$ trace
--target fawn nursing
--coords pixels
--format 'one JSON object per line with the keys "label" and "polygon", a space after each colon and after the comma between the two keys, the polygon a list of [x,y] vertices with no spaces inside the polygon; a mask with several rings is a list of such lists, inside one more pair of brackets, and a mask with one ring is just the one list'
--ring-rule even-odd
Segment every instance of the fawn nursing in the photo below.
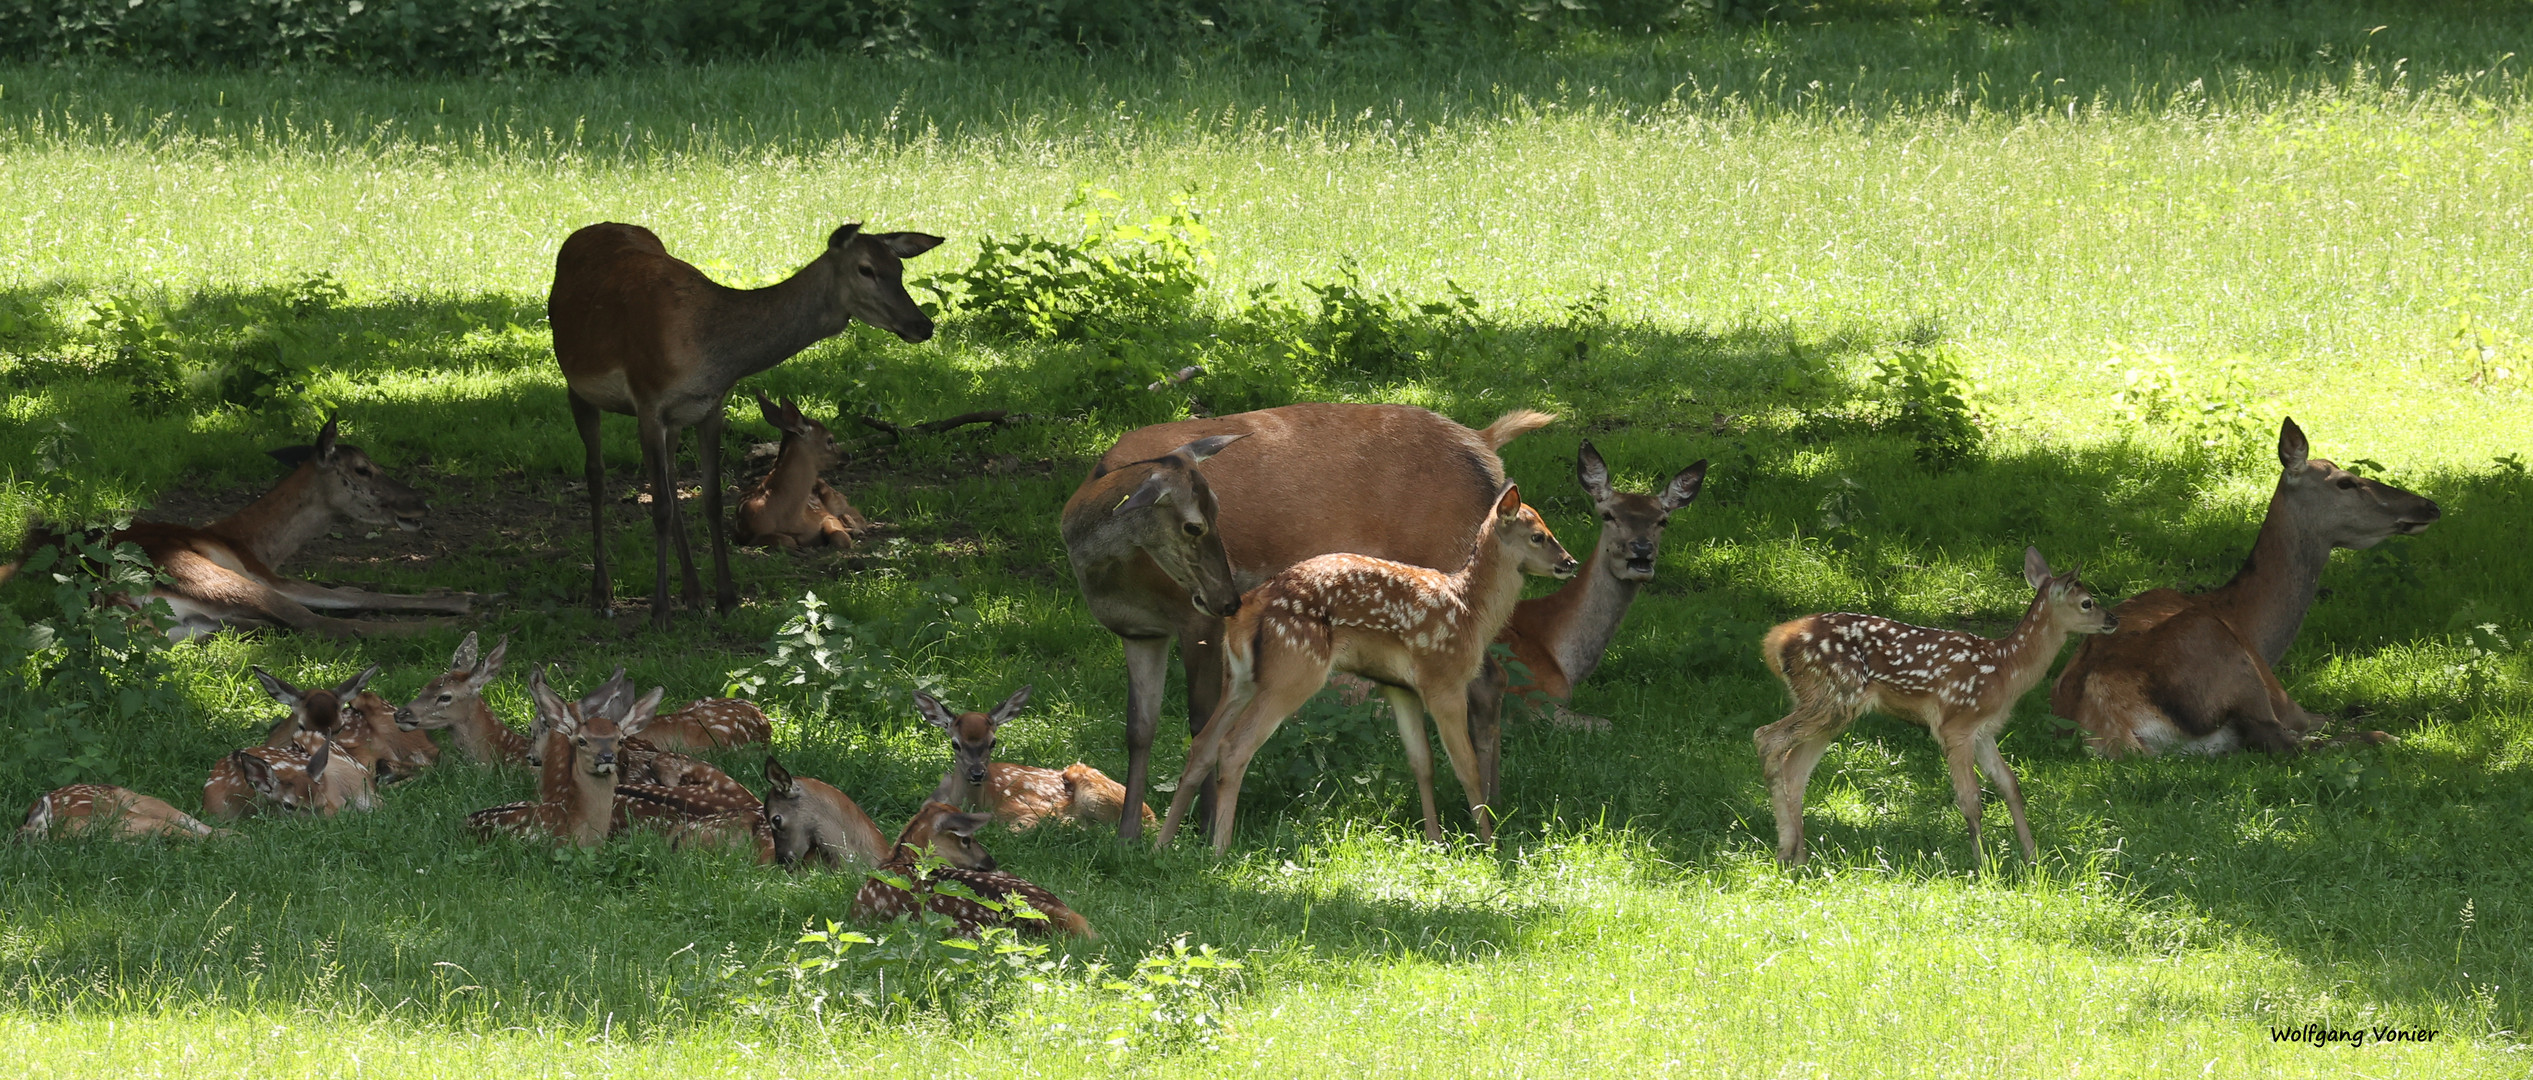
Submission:
{"label": "fawn nursing", "polygon": [[1795,708],[1784,718],[1753,732],[1778,825],[1778,858],[1788,865],[1806,858],[1801,805],[1809,775],[1830,743],[1864,712],[1876,709],[1925,724],[1944,749],[1955,794],[1976,852],[1980,848],[1980,790],[1973,763],[2004,793],[2024,859],[2037,857],[2017,780],[1998,752],[1995,739],[2018,698],[2039,682],[2070,633],[2103,634],[2117,628],[2117,618],[2069,574],[2054,574],[2036,548],[2026,550],[2025,577],[2037,592],[2015,631],[2003,640],[1911,625],[1876,616],[1842,613],[1812,615],[1775,626],[1764,636],[1763,658],[1791,692]]}

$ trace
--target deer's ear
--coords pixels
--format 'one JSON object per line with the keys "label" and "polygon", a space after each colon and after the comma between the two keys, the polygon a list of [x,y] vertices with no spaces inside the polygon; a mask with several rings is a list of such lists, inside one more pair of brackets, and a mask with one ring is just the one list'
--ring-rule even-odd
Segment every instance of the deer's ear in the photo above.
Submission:
{"label": "deer's ear", "polygon": [[1498,516],[1509,519],[1517,517],[1522,507],[1522,502],[1517,484],[1508,483],[1495,500],[1495,511]]}
{"label": "deer's ear", "polygon": [[379,672],[379,665],[373,663],[352,679],[334,688],[334,692],[339,698],[348,703],[352,698],[358,695],[365,686]]}
{"label": "deer's ear", "polygon": [[312,785],[318,782],[331,760],[332,743],[330,739],[321,744],[311,755],[306,768],[307,774]]}
{"label": "deer's ear", "polygon": [[1588,439],[1580,444],[1577,457],[1577,477],[1582,487],[1597,501],[1607,501],[1612,495],[1607,467],[1602,457]]}
{"label": "deer's ear", "polygon": [[231,755],[230,760],[251,787],[268,795],[276,785],[268,762],[258,756],[239,750]]}
{"label": "deer's ear", "polygon": [[1192,465],[1199,465],[1234,442],[1246,437],[1247,432],[1210,436],[1190,442],[1172,451],[1168,456],[1185,458]]}
{"label": "deer's ear", "polygon": [[665,686],[655,687],[633,703],[624,720],[618,724],[622,735],[629,737],[637,734],[656,717],[658,707],[665,695]]}
{"label": "deer's ear", "polygon": [[303,691],[270,674],[259,666],[251,666],[250,671],[268,694],[276,701],[294,708],[298,707],[304,699]]}
{"label": "deer's ear", "polygon": [[339,433],[339,416],[330,413],[328,419],[321,429],[313,446],[313,457],[322,464],[331,460],[336,450]]}
{"label": "deer's ear", "polygon": [[558,694],[547,684],[545,668],[540,665],[533,669],[529,681],[529,687],[537,719],[550,729],[567,733],[576,727],[568,707]]}
{"label": "deer's ear", "polygon": [[1027,703],[1033,691],[1033,685],[1025,685],[989,713],[989,723],[993,728],[998,728],[1015,717]]}
{"label": "deer's ear", "polygon": [[829,240],[829,249],[838,249],[843,247],[859,234],[862,226],[858,221],[840,226],[832,233]]}
{"label": "deer's ear", "polygon": [[476,666],[478,655],[478,634],[470,630],[453,653],[448,667],[450,671],[471,670]]}
{"label": "deer's ear", "polygon": [[2278,454],[2282,469],[2293,474],[2303,469],[2309,457],[2309,445],[2305,435],[2290,416],[2282,419],[2278,445]]}
{"label": "deer's ear", "polygon": [[939,700],[921,689],[916,689],[913,695],[917,711],[925,720],[946,731],[955,732],[957,723],[956,716]]}
{"label": "deer's ear", "polygon": [[1164,474],[1157,472],[1150,476],[1126,499],[1120,503],[1113,513],[1121,514],[1148,506],[1165,504],[1169,498],[1169,486]]}
{"label": "deer's ear", "polygon": [[2027,547],[2024,568],[2024,575],[2030,587],[2037,588],[2053,576],[2047,563],[2036,547]]}
{"label": "deer's ear", "polygon": [[917,232],[894,232],[879,234],[872,234],[872,238],[880,243],[897,259],[909,259],[925,253],[945,242],[943,237]]}
{"label": "deer's ear", "polygon": [[780,408],[762,390],[758,390],[753,393],[760,410],[761,416],[767,423],[780,429],[782,425],[780,419]]}
{"label": "deer's ear", "polygon": [[936,824],[936,831],[945,832],[967,839],[972,839],[977,831],[991,820],[991,815],[983,813],[953,813],[941,815]]}
{"label": "deer's ear", "polygon": [[1707,474],[1709,463],[1701,459],[1676,475],[1662,493],[1657,494],[1657,502],[1667,511],[1674,511],[1692,502],[1702,489],[1703,480]]}
{"label": "deer's ear", "polygon": [[506,634],[474,669],[468,680],[473,687],[479,690],[497,677],[505,661],[507,645]]}
{"label": "deer's ear", "polygon": [[763,775],[773,790],[782,791],[790,789],[795,782],[791,774],[779,762],[774,756],[770,755],[764,760]]}

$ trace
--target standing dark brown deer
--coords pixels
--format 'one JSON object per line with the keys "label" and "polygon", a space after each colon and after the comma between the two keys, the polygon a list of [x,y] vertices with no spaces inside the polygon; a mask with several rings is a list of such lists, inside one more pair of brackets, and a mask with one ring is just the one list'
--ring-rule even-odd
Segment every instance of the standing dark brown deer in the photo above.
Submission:
{"label": "standing dark brown deer", "polygon": [[[2294,702],[2272,671],[2296,637],[2333,548],[2367,549],[2394,535],[2417,535],[2442,515],[2436,503],[2411,492],[2371,480],[2310,455],[2305,433],[2289,418],[2282,423],[2277,449],[2282,471],[2251,553],[2231,582],[2193,597],[2166,588],[2146,592],[2119,605],[2120,631],[2082,643],[2052,689],[2052,711],[2079,724],[2093,750],[2111,758],[2128,753],[2221,753],[2247,747],[2287,753],[2302,747],[2323,722]],[[2379,742],[2389,736],[2370,731],[2362,738]]]}
{"label": "standing dark brown deer", "polygon": [[613,599],[604,523],[605,470],[599,441],[602,412],[636,417],[657,547],[650,619],[657,629],[669,625],[668,553],[674,545],[689,606],[700,606],[702,589],[677,501],[675,452],[681,430],[698,428],[705,515],[714,560],[716,608],[726,614],[738,603],[728,564],[720,460],[727,394],[738,380],[771,368],[859,319],[914,343],[929,339],[934,324],[905,291],[901,261],[933,249],[943,238],[920,233],[864,233],[856,223],[835,230],[824,252],[784,282],[750,291],[715,284],[689,264],[669,255],[655,234],[640,226],[603,222],[576,230],[559,250],[548,310],[555,351],[566,381],[572,414],[584,446],[593,543],[593,602],[601,614],[611,614]]}
{"label": "standing dark brown deer", "polygon": [[1190,731],[1199,731],[1216,709],[1222,689],[1221,621],[1238,610],[1240,592],[1313,555],[1348,552],[1449,572],[1462,567],[1504,481],[1498,449],[1513,438],[1554,420],[1549,414],[1517,409],[1478,431],[1416,406],[1359,404],[1301,404],[1222,417],[1154,425],[1127,433],[1101,457],[1063,510],[1063,530],[1069,557],[1093,617],[1122,639],[1128,675],[1128,769],[1121,837],[1138,837],[1171,644],[1177,642],[1187,679]]}

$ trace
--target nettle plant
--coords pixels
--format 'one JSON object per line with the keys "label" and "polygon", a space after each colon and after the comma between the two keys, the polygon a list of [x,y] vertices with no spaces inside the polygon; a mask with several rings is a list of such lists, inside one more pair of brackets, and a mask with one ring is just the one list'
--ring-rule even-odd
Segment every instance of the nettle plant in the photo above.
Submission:
{"label": "nettle plant", "polygon": [[857,620],[833,608],[813,591],[805,592],[796,612],[767,643],[768,657],[754,665],[730,672],[725,694],[761,701],[782,701],[802,709],[804,715],[832,715],[845,708],[867,709],[886,716],[900,712],[907,687],[937,690],[938,679],[913,672],[911,658],[980,620],[968,591],[954,579],[936,576],[917,587],[917,598],[896,608],[901,614]]}
{"label": "nettle plant", "polygon": [[24,781],[51,786],[105,778],[113,766],[106,750],[115,732],[143,718],[182,709],[183,699],[169,687],[168,632],[174,613],[149,593],[166,579],[135,544],[106,545],[102,537],[127,521],[68,533],[62,544],[35,550],[18,576],[51,584],[53,616],[28,623],[11,609],[0,608],[0,713],[18,733],[4,766]]}
{"label": "nettle plant", "polygon": [[1136,224],[1118,216],[1124,198],[1116,191],[1084,185],[1065,209],[1080,212],[1084,223],[1077,239],[1063,240],[1030,235],[982,238],[976,259],[965,271],[923,279],[913,284],[933,292],[945,309],[962,314],[975,328],[990,334],[1050,341],[1098,341],[1188,321],[1205,282],[1204,267],[1211,262],[1211,233],[1185,195],[1173,198],[1171,210]]}

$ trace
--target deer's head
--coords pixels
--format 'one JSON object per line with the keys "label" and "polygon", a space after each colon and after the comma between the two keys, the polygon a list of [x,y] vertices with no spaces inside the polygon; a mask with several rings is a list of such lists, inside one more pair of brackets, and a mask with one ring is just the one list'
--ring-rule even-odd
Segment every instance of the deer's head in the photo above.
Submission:
{"label": "deer's head", "polygon": [[1652,580],[1663,531],[1672,513],[1690,503],[1699,492],[1709,464],[1703,458],[1675,475],[1661,491],[1648,496],[1614,490],[1604,460],[1588,440],[1581,444],[1577,464],[1579,481],[1593,499],[1602,523],[1598,551],[1601,563],[1616,581],[1636,583]]}
{"label": "deer's head", "polygon": [[822,470],[841,458],[841,450],[827,427],[805,416],[794,401],[787,399],[777,402],[758,390],[756,397],[763,418],[784,435],[783,454],[803,453],[809,455],[815,470]]}
{"label": "deer's head", "polygon": [[852,317],[892,333],[910,343],[926,341],[934,333],[933,321],[913,300],[904,287],[902,261],[922,254],[941,244],[944,238],[916,232],[865,233],[858,222],[839,227],[831,236],[826,257],[836,265],[840,305]]}
{"label": "deer's head", "polygon": [[2024,572],[2028,584],[2036,590],[2036,602],[2045,604],[2051,624],[2076,634],[2107,634],[2117,630],[2118,620],[2109,605],[2102,603],[2080,582],[2075,569],[2062,573],[2053,571],[2036,547],[2027,547]]}
{"label": "deer's head", "polygon": [[506,654],[507,642],[506,634],[490,653],[478,658],[477,634],[470,631],[454,652],[447,671],[427,682],[407,704],[395,711],[394,721],[397,729],[410,732],[446,729],[470,717],[478,706],[482,690],[499,675]]}
{"label": "deer's head", "polygon": [[[622,679],[622,669],[605,684],[578,702],[566,702],[547,685],[541,668],[531,674],[530,691],[535,702],[540,735],[548,731],[563,738],[580,770],[592,776],[605,777],[615,775],[617,754],[624,739],[636,735],[651,722],[666,689],[659,686],[620,710],[616,704],[624,697],[613,689]],[[536,763],[542,765],[541,749]],[[531,743],[546,741],[536,737]]]}
{"label": "deer's head", "polygon": [[1537,512],[1521,501],[1518,485],[1507,483],[1495,500],[1491,521],[1494,541],[1506,557],[1517,560],[1523,574],[1564,579],[1573,576],[1579,564],[1563,547]]}
{"label": "deer's head", "polygon": [[290,708],[290,717],[275,728],[275,736],[281,736],[288,728],[332,737],[344,728],[346,706],[378,672],[378,666],[373,664],[352,678],[334,686],[315,686],[304,690],[274,676],[258,666],[251,666],[250,671],[272,698]]}
{"label": "deer's head", "polygon": [[908,824],[897,839],[895,852],[902,856],[911,848],[916,854],[930,853],[957,868],[989,872],[998,869],[997,861],[973,838],[976,831],[991,820],[988,814],[962,812],[945,803],[932,802],[925,805]]}
{"label": "deer's head", "polygon": [[949,734],[953,743],[954,756],[950,776],[970,785],[985,783],[996,746],[996,733],[999,727],[1013,719],[1030,698],[1033,687],[1025,685],[989,713],[953,713],[939,700],[921,690],[914,691],[915,705],[920,715]]}
{"label": "deer's head", "polygon": [[387,476],[360,448],[338,442],[339,419],[330,416],[313,444],[269,450],[269,456],[312,477],[324,505],[335,512],[365,524],[394,526],[407,531],[418,530],[429,506],[419,492]]}
{"label": "deer's head", "polygon": [[[555,707],[550,710],[541,704],[534,709],[527,736],[526,764],[542,768],[547,734],[559,731],[558,725],[575,729],[582,717],[600,715],[616,718],[626,717],[633,702],[630,683],[625,677],[625,669],[619,665],[608,679],[576,701],[566,702],[549,689],[544,693],[555,700]],[[537,688],[544,683],[544,671],[541,667],[533,671],[530,678],[532,702],[537,700]]]}
{"label": "deer's head", "polygon": [[842,793],[820,780],[792,775],[774,757],[767,757],[763,774],[770,785],[762,803],[766,823],[773,836],[776,863],[794,867],[807,860],[832,868],[839,866],[855,851],[847,839]]}
{"label": "deer's head", "polygon": [[1112,517],[1132,520],[1137,545],[1178,585],[1189,593],[1192,605],[1206,614],[1227,618],[1238,611],[1241,597],[1217,529],[1218,504],[1198,466],[1245,434],[1208,436],[1184,445],[1159,458],[1126,467],[1121,473],[1141,470],[1142,482],[1110,512]]}
{"label": "deer's head", "polygon": [[2442,516],[2438,504],[2415,493],[2354,474],[2328,460],[2310,457],[2306,436],[2291,418],[2284,419],[2277,449],[2283,472],[2273,500],[2291,509],[2294,526],[2312,539],[2326,540],[2331,547],[2366,549],[2393,535],[2417,535]]}
{"label": "deer's head", "polygon": [[356,762],[334,755],[332,743],[322,743],[302,761],[290,756],[277,760],[242,749],[233,753],[231,761],[255,792],[286,810],[314,810],[329,817],[343,809],[370,810],[374,805],[374,788],[369,772]]}

